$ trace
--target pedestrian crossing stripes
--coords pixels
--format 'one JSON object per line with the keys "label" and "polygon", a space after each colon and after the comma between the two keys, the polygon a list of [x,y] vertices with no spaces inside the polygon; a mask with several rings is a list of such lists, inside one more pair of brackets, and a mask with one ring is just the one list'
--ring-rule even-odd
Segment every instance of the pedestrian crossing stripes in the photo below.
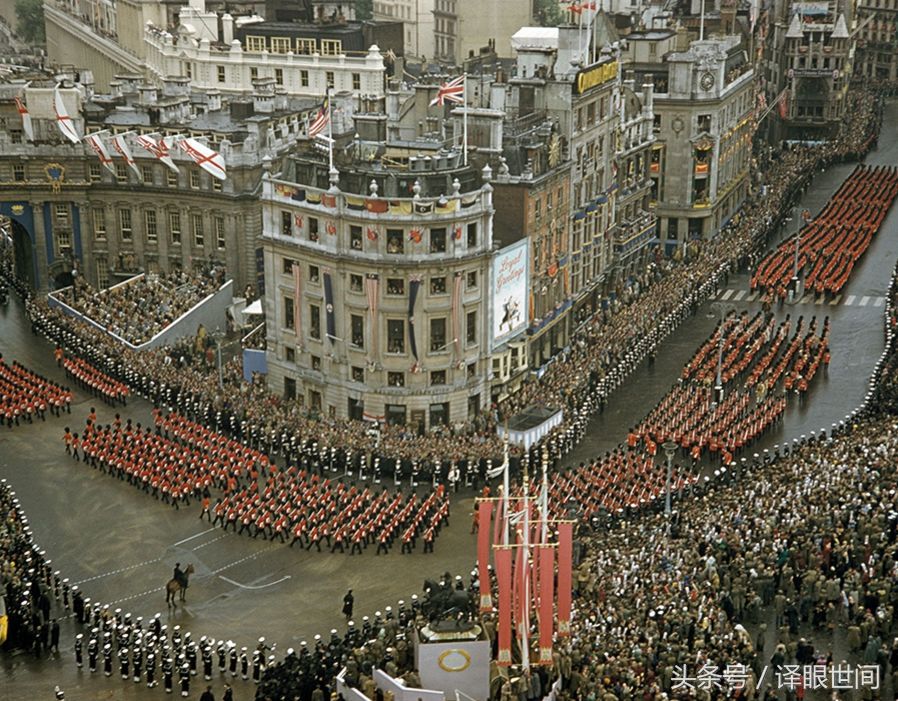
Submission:
{"label": "pedestrian crossing stripes", "polygon": [[[823,306],[827,305],[832,307],[839,306],[875,307],[880,308],[885,305],[885,298],[881,296],[867,295],[859,296],[838,294],[831,298],[825,295],[818,295],[813,292],[805,292],[797,303],[798,306],[805,305]],[[723,301],[749,303],[760,301],[762,296],[758,290],[752,291],[736,288],[728,288],[718,293],[716,300]]]}

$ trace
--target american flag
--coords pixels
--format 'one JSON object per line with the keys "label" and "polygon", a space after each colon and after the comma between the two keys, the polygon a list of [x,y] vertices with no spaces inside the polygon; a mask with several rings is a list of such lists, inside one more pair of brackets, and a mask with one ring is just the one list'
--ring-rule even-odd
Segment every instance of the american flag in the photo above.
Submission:
{"label": "american flag", "polygon": [[431,106],[438,105],[443,106],[447,101],[459,104],[464,103],[465,83],[466,76],[464,74],[452,80],[440,85],[436,96],[430,103]]}
{"label": "american flag", "polygon": [[325,130],[330,122],[329,97],[326,97],[314,120],[309,124],[308,131],[308,137],[311,139]]}

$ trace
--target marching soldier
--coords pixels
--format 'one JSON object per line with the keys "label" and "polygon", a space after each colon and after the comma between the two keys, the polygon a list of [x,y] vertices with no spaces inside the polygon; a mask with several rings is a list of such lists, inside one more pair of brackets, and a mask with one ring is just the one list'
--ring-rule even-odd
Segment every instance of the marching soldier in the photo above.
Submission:
{"label": "marching soldier", "polygon": [[83,667],[83,634],[80,633],[76,635],[75,642],[75,654],[76,664],[79,669]]}
{"label": "marching soldier", "polygon": [[203,673],[205,681],[209,681],[212,679],[213,659],[211,646],[207,641],[202,648]]}
{"label": "marching soldier", "polygon": [[171,657],[166,657],[162,666],[164,688],[166,693],[170,694],[173,690],[173,661]]}
{"label": "marching soldier", "polygon": [[181,696],[185,698],[189,696],[191,671],[188,663],[183,655],[178,659],[182,661],[181,662],[179,673],[180,677],[180,686]]}
{"label": "marching soldier", "polygon": [[122,680],[128,680],[130,677],[130,667],[129,648],[123,648],[119,651],[120,673]]}
{"label": "marching soldier", "polygon": [[132,660],[132,679],[133,683],[140,683],[142,674],[143,660],[142,640],[138,639],[135,640],[135,645],[133,649]]}
{"label": "marching soldier", "polygon": [[95,627],[91,632],[91,636],[88,643],[88,661],[89,671],[94,674],[97,670],[97,663],[99,648],[97,637],[98,630]]}
{"label": "marching soldier", "polygon": [[150,648],[147,653],[146,666],[146,684],[147,688],[154,688],[158,683],[155,678],[156,668],[156,655],[152,648]]}
{"label": "marching soldier", "polygon": [[106,643],[103,648],[103,652],[104,674],[108,677],[112,676],[112,647],[110,643]]}
{"label": "marching soldier", "polygon": [[240,664],[241,678],[244,680],[248,680],[249,676],[249,660],[246,647],[242,647],[240,655]]}
{"label": "marching soldier", "polygon": [[218,668],[219,674],[224,674],[227,668],[227,664],[226,659],[227,653],[225,643],[224,641],[219,641],[217,647]]}

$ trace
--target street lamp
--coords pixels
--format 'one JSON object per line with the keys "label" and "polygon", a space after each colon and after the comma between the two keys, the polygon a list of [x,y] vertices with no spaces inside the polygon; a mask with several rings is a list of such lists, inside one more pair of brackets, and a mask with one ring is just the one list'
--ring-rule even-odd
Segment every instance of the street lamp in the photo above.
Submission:
{"label": "street lamp", "polygon": [[[795,231],[795,246],[794,251],[793,274],[791,282],[791,289],[792,301],[798,298],[799,291],[798,287],[799,283],[799,262],[801,235],[801,224],[800,221]],[[795,220],[795,214],[796,208],[794,205],[790,211],[790,215],[786,220],[790,222]]]}
{"label": "street lamp", "polygon": [[662,448],[665,452],[667,464],[666,477],[666,494],[665,505],[666,527],[666,535],[670,537],[671,519],[671,491],[672,469],[672,460],[679,446],[675,441],[667,441],[662,444]]}
{"label": "street lamp", "polygon": [[721,303],[717,302],[711,305],[711,316],[718,312],[720,321],[716,381],[714,389],[714,404],[719,405],[723,400],[722,365],[722,361],[724,338],[724,333],[725,305]]}

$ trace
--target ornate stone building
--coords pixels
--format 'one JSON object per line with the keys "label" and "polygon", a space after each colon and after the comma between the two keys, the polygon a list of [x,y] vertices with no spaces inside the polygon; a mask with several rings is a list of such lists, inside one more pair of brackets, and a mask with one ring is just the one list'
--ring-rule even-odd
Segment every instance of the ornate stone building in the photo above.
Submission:
{"label": "ornate stone building", "polygon": [[341,417],[381,419],[421,430],[463,421],[477,414],[490,400],[491,307],[489,290],[493,237],[492,171],[462,166],[459,151],[439,151],[422,144],[400,148],[355,141],[337,160],[338,169],[331,172],[321,154],[307,153],[291,158],[282,174],[263,181],[263,229],[269,381],[273,389],[322,414]]}

